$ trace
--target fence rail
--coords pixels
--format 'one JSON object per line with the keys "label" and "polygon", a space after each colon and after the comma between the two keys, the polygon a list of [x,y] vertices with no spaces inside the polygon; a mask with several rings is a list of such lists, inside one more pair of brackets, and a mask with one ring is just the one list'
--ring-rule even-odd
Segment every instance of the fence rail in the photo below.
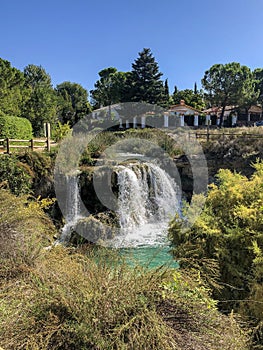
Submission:
{"label": "fence rail", "polygon": [[256,139],[262,139],[263,137],[263,133],[251,134],[253,133],[226,133],[228,132],[216,133],[210,132],[210,130],[205,131],[207,132],[200,132],[202,133],[196,132],[188,132],[189,140],[191,140],[191,138],[199,139],[207,141],[211,140],[220,139],[224,141],[225,140],[231,138],[237,138]]}
{"label": "fence rail", "polygon": [[5,138],[6,139],[0,139],[0,152],[2,153],[9,154],[11,153],[11,149],[20,149],[22,148],[27,149],[31,149],[32,151],[37,150],[45,150],[50,151],[50,148],[51,142],[49,138],[43,139],[29,139],[29,140]]}

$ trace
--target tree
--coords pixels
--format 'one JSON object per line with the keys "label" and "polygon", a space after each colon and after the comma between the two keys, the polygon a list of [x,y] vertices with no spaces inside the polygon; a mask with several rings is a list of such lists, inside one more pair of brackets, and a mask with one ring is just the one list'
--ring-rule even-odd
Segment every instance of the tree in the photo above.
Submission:
{"label": "tree", "polygon": [[88,101],[88,91],[79,84],[66,81],[56,86],[56,91],[58,98],[58,116],[60,121],[64,124],[68,122],[72,127],[76,123],[82,118],[91,112],[91,107]]}
{"label": "tree", "polygon": [[11,66],[10,62],[6,60],[0,59],[0,111],[7,115],[20,116],[22,112],[23,106],[28,97],[28,92],[25,86],[25,80],[22,72],[19,70]]}
{"label": "tree", "polygon": [[173,100],[175,104],[179,104],[181,100],[184,100],[186,104],[194,108],[199,110],[203,110],[205,108],[204,95],[202,91],[200,91],[196,90],[196,92],[190,89],[186,89],[184,90],[176,90],[173,95]]}
{"label": "tree", "polygon": [[99,72],[100,79],[94,85],[95,89],[91,90],[92,104],[96,109],[107,106],[127,100],[125,97],[126,87],[125,85],[127,77],[127,73],[122,72],[118,72],[116,68],[112,67],[104,69]]}
{"label": "tree", "polygon": [[173,104],[173,100],[169,93],[169,90],[168,79],[166,79],[164,85],[164,96],[163,103],[161,104],[163,108],[168,107],[169,107],[169,105]]}
{"label": "tree", "polygon": [[130,77],[131,95],[131,100],[135,102],[144,102],[152,104],[162,104],[164,100],[164,88],[163,83],[160,79],[162,74],[159,70],[158,65],[149,48],[144,48],[142,52],[139,53],[139,56],[132,65],[132,69]]}
{"label": "tree", "polygon": [[194,88],[194,93],[197,94],[198,93],[197,84],[195,81]]}
{"label": "tree", "polygon": [[207,93],[206,96],[211,105],[215,105],[221,107],[220,126],[222,126],[225,109],[226,105],[241,105],[245,100],[247,105],[249,101],[255,100],[255,85],[253,79],[252,73],[248,67],[239,65],[239,63],[233,62],[224,65],[222,64],[216,64],[206,71],[203,79],[202,80],[202,84]]}
{"label": "tree", "polygon": [[56,121],[56,109],[57,103],[56,96],[51,83],[51,79],[43,67],[31,64],[26,66],[24,70],[24,75],[27,86],[30,92],[30,96],[25,104],[23,112],[23,116],[27,118],[31,121],[33,129],[35,135],[41,135],[43,132],[43,122],[50,122],[53,126]]}
{"label": "tree", "polygon": [[258,68],[253,71],[253,76],[255,80],[256,88],[259,92],[259,101],[262,105],[263,101],[263,68]]}

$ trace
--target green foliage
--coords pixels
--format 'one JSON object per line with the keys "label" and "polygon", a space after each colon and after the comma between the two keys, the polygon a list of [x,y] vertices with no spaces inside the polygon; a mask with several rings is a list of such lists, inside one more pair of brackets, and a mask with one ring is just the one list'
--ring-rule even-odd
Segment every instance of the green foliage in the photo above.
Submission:
{"label": "green foliage", "polygon": [[[191,228],[187,229],[185,233],[181,231],[181,224],[183,219],[176,218],[172,221],[169,231],[174,247],[173,251],[175,258],[181,261],[181,267],[193,267],[200,270],[201,275],[212,287],[215,296],[221,303],[222,309],[230,311],[233,307],[237,310],[242,300],[250,300],[249,307],[243,309],[244,313],[262,322],[263,318],[261,304],[263,303],[262,286],[263,264],[262,265],[263,233],[263,162],[254,164],[255,171],[251,179],[228,170],[220,170],[217,177],[218,185],[212,185],[208,194],[204,211]],[[214,277],[219,268],[219,274],[215,281]],[[216,284],[221,286],[219,291]]]}
{"label": "green foliage", "polygon": [[31,121],[33,127],[34,135],[39,136],[43,134],[43,126],[44,122],[50,122],[52,126],[56,121],[56,113],[57,103],[56,96],[51,83],[51,78],[46,72],[43,67],[31,64],[24,68],[24,74],[26,85],[30,92],[30,97],[26,102],[23,111],[23,116],[27,118]]}
{"label": "green foliage", "polygon": [[50,154],[42,152],[25,152],[17,155],[17,159],[19,163],[27,170],[31,177],[32,187],[32,192],[36,197],[41,196],[42,198],[49,197],[55,197],[54,188],[53,170],[54,168],[55,158],[50,155]]}
{"label": "green foliage", "polygon": [[263,68],[258,68],[253,71],[253,76],[255,80],[256,88],[259,92],[259,101],[261,104],[262,106],[263,98]]}
{"label": "green foliage", "polygon": [[10,191],[16,195],[28,194],[31,192],[32,180],[30,172],[30,169],[20,162],[15,157],[6,155],[2,155],[0,158],[0,187],[7,187]]}
{"label": "green foliage", "polygon": [[25,118],[10,116],[5,115],[1,113],[0,114],[0,138],[4,138],[25,139],[31,139],[32,137],[32,126],[29,120]]}
{"label": "green foliage", "polygon": [[15,279],[19,276],[30,273],[30,268],[35,265],[43,247],[50,244],[50,241],[55,232],[54,226],[51,221],[44,213],[40,207],[45,203],[33,202],[29,202],[25,196],[16,197],[7,190],[0,189],[0,279],[1,287],[4,280],[7,284],[10,279]]}
{"label": "green foliage", "polygon": [[198,304],[198,305],[203,304],[206,309],[212,309],[216,310],[217,301],[216,301],[210,297],[211,292],[210,289],[206,287],[201,279],[200,274],[193,271],[190,276],[185,275],[178,271],[174,272],[172,280],[168,281],[163,284],[164,288],[163,297],[166,298],[168,293],[174,293],[178,298],[187,299],[189,303]]}
{"label": "green foliage", "polygon": [[239,65],[239,63],[233,62],[224,65],[222,64],[216,64],[206,71],[203,79],[202,80],[202,84],[207,93],[206,98],[211,105],[222,107],[222,110],[220,118],[220,125],[222,125],[225,106],[230,105],[251,106],[257,99],[258,93],[255,89],[255,82],[252,73],[248,67]]}
{"label": "green foliage", "polygon": [[116,68],[110,67],[99,72],[100,79],[95,83],[94,88],[91,92],[92,99],[92,103],[95,109],[121,102],[125,101],[125,91],[126,85],[127,73],[122,72],[118,72]]}
{"label": "green foliage", "polygon": [[139,54],[139,56],[132,65],[132,70],[130,75],[128,78],[128,82],[130,86],[131,99],[129,100],[136,102],[144,102],[152,104],[157,104],[162,105],[165,99],[164,96],[165,91],[163,83],[160,79],[162,75],[159,71],[158,65],[149,48],[144,48]]}
{"label": "green foliage", "polygon": [[53,178],[54,158],[43,152],[30,152],[22,152],[16,155],[9,156],[5,155],[0,155],[0,187],[5,188],[9,188],[11,192],[15,194],[15,195],[32,194],[36,197],[41,196],[42,198],[55,196]]}
{"label": "green foliage", "polygon": [[60,84],[56,86],[56,91],[58,99],[58,118],[62,124],[68,123],[72,127],[76,123],[82,118],[87,115],[91,112],[91,108],[88,99],[88,93],[86,89],[85,89],[79,84],[67,81]]}
{"label": "green foliage", "polygon": [[52,132],[52,137],[54,140],[54,141],[58,142],[60,141],[72,132],[68,121],[66,124],[62,124],[61,122],[58,122],[57,126],[55,128]]}
{"label": "green foliage", "polygon": [[0,111],[7,115],[21,116],[22,110],[25,103],[28,97],[28,92],[25,86],[25,80],[22,72],[15,68],[10,66],[12,65],[7,60],[0,59]]}
{"label": "green foliage", "polygon": [[205,107],[204,96],[203,91],[194,90],[196,91],[194,91],[190,89],[184,89],[186,90],[175,91],[173,95],[173,100],[175,104],[179,104],[181,100],[184,100],[186,104],[198,110],[202,111]]}
{"label": "green foliage", "polygon": [[[110,153],[117,147],[116,152],[120,151],[120,149],[124,152],[131,151],[131,143],[129,139],[138,139],[138,143],[133,140],[132,144],[134,148],[132,152],[136,153],[147,154],[152,157],[154,152],[156,152],[156,156],[163,154],[162,150],[168,153],[172,157],[182,153],[174,139],[158,129],[129,129],[122,132],[101,132],[88,143],[88,146],[82,154],[80,161],[80,165],[93,165],[94,161],[94,158],[99,158],[110,145]],[[147,145],[144,141],[144,139],[150,142]],[[69,145],[64,147],[69,148]]]}

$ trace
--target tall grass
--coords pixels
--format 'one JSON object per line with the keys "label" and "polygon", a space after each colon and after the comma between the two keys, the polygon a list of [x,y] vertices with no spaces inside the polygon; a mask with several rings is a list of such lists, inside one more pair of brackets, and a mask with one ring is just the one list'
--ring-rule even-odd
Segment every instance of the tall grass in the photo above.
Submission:
{"label": "tall grass", "polygon": [[161,268],[149,270],[138,266],[131,267],[121,260],[118,254],[103,248],[92,249],[88,246],[79,248],[66,248],[62,246],[55,246],[50,249],[43,249],[50,243],[48,237],[54,233],[54,229],[37,204],[25,202],[25,198],[17,198],[5,191],[0,191],[0,229],[1,233],[0,270],[0,346],[7,350],[65,350],[69,349],[84,350],[106,350],[133,349],[137,350],[206,349],[246,349],[246,338],[234,320],[220,315],[209,296],[209,292],[194,275],[190,278],[175,274],[175,270]]}

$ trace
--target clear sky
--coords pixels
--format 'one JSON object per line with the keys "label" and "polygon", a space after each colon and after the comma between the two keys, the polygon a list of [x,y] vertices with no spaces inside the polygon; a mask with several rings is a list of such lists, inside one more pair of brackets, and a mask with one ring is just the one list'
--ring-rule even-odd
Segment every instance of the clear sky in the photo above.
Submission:
{"label": "clear sky", "polygon": [[263,67],[263,26],[262,22],[263,0],[129,0],[73,0],[0,0],[0,57],[10,61],[13,66],[22,70],[28,64],[42,65],[51,76],[54,86],[64,81],[78,82],[90,91],[98,77],[98,71],[112,65],[121,71],[130,71],[132,62],[138,57],[138,52],[147,46],[151,49],[158,63],[164,79],[168,78],[171,93],[175,84],[180,89],[193,88],[195,82],[201,87],[201,80],[206,70],[216,63],[239,62],[252,68]]}

